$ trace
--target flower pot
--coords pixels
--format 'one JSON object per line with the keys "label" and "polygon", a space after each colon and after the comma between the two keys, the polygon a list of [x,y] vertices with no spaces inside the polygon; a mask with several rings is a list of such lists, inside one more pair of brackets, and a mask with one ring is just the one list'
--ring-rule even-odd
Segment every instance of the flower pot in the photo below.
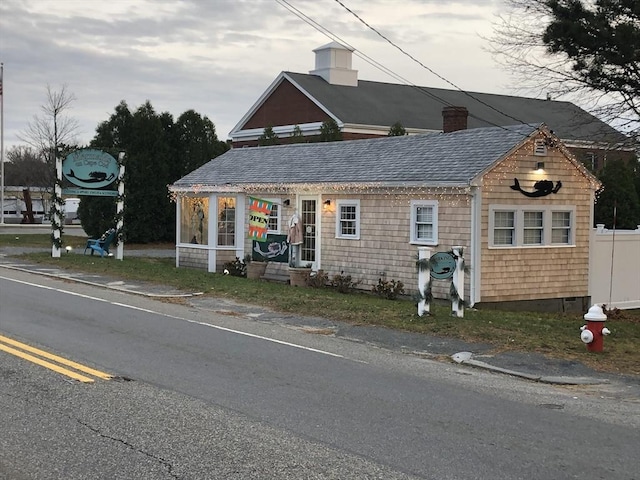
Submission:
{"label": "flower pot", "polygon": [[252,279],[260,279],[265,273],[267,265],[267,262],[253,261],[247,264],[247,278]]}
{"label": "flower pot", "polygon": [[311,268],[303,267],[299,268],[293,267],[289,267],[290,285],[293,286],[307,286],[311,271]]}

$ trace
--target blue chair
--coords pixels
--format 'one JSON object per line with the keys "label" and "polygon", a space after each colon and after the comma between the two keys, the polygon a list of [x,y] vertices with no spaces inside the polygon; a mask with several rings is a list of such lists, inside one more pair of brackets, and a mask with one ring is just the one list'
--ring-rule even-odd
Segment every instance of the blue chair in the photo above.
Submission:
{"label": "blue chair", "polygon": [[98,239],[88,239],[84,252],[85,255],[88,249],[90,250],[92,256],[96,252],[100,253],[100,256],[109,255],[109,248],[112,242],[115,240],[116,230],[112,228],[106,232]]}

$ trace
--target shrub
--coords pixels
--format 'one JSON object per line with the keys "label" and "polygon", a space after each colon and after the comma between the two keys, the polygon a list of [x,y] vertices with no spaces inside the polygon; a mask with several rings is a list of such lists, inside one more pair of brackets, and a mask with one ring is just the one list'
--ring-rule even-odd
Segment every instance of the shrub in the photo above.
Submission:
{"label": "shrub", "polygon": [[380,278],[377,285],[372,288],[372,292],[378,296],[391,300],[395,300],[399,296],[404,294],[404,286],[403,282],[394,280],[388,281]]}
{"label": "shrub", "polygon": [[227,270],[229,275],[241,277],[246,277],[246,271],[247,265],[244,260],[239,259],[241,258],[236,257],[234,261],[224,263],[223,267],[226,275]]}
{"label": "shrub", "polygon": [[352,281],[352,277],[349,275],[344,275],[344,272],[341,273],[334,276],[331,281],[331,286],[341,293],[349,293],[361,282]]}
{"label": "shrub", "polygon": [[329,282],[328,274],[323,271],[325,270],[319,270],[316,272],[312,272],[307,282],[308,286],[316,288],[322,288],[327,286]]}

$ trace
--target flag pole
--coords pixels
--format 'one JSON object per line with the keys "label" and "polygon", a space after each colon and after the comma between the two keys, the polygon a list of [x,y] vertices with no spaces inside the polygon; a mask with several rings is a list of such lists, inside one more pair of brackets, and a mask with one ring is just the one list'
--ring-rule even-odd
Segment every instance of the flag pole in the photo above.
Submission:
{"label": "flag pole", "polygon": [[3,88],[3,63],[0,63],[0,224],[4,224],[4,200],[5,184],[4,161],[4,126],[3,103],[4,95]]}

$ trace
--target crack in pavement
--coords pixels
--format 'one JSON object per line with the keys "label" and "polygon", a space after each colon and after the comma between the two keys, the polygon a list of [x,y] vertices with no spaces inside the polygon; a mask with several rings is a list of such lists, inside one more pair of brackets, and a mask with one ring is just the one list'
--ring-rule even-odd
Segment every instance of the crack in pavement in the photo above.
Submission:
{"label": "crack in pavement", "polygon": [[130,443],[122,439],[118,438],[102,433],[99,429],[92,426],[87,423],[82,421],[78,419],[75,419],[76,422],[102,437],[113,441],[118,442],[136,452],[146,456],[152,459],[157,461],[165,467],[166,467],[168,474],[177,479],[181,478],[173,471],[173,465],[167,460],[157,455],[152,454],[136,447]]}

